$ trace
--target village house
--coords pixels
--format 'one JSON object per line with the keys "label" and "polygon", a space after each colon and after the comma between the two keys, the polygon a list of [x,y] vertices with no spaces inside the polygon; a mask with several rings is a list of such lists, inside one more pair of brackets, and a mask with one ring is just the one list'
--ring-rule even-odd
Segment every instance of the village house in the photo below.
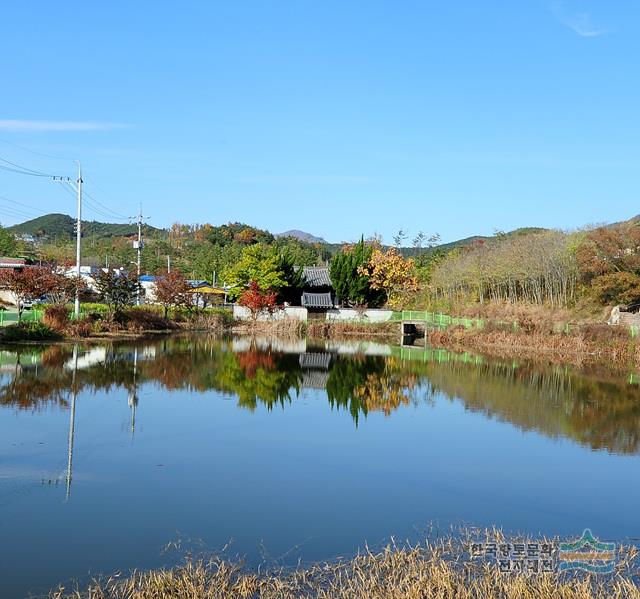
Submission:
{"label": "village house", "polygon": [[335,304],[334,292],[328,268],[324,267],[303,267],[302,286],[302,292],[300,305],[306,308],[310,314],[324,314],[328,310],[333,308]]}

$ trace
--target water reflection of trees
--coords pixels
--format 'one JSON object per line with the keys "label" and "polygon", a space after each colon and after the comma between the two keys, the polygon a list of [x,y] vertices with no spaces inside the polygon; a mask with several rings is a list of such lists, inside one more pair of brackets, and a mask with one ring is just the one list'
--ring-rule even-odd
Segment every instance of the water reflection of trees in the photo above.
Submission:
{"label": "water reflection of trees", "polygon": [[291,393],[300,389],[301,373],[296,367],[298,357],[277,352],[266,352],[253,348],[233,354],[228,345],[209,341],[195,341],[186,344],[181,341],[164,343],[153,359],[142,361],[140,365],[140,380],[155,381],[167,389],[184,389],[201,392],[212,390],[237,396],[239,405],[254,410],[259,402],[270,408],[277,404],[283,405],[291,400]]}
{"label": "water reflection of trees", "polygon": [[[11,372],[4,371],[7,375],[0,385],[0,405],[12,406],[23,409],[39,409],[47,405],[56,404],[67,407],[69,394],[74,386],[79,391],[86,389],[97,390],[108,390],[120,387],[130,388],[134,383],[133,364],[123,367],[115,361],[106,361],[97,366],[78,370],[74,379],[73,367],[68,366],[73,354],[73,347],[68,345],[46,347],[38,351],[39,362],[23,362],[23,352],[19,350],[15,353],[15,365]],[[30,349],[28,355],[32,356],[35,350]]]}
{"label": "water reflection of trees", "polygon": [[[331,406],[349,412],[355,422],[374,411],[389,415],[403,406],[440,392],[453,401],[462,401],[466,409],[556,438],[569,438],[588,447],[620,453],[640,453],[640,388],[601,372],[588,372],[567,368],[481,361],[469,363],[454,359],[422,362],[406,361],[393,357],[327,354],[321,351],[302,355],[248,345],[234,353],[231,343],[203,338],[176,338],[145,345],[135,352],[129,345],[113,344],[106,347],[101,358],[93,361],[85,359],[73,382],[73,372],[69,365],[73,349],[64,345],[14,354],[15,364],[2,363],[4,376],[0,381],[0,404],[25,409],[38,409],[47,404],[67,406],[70,388],[93,391],[123,388],[134,394],[137,385],[154,383],[164,389],[203,392],[213,390],[236,398],[239,406],[253,411],[260,404],[270,409],[277,405],[285,407],[305,386],[324,391]],[[31,359],[34,351],[38,353],[39,360]],[[81,351],[81,362],[88,353]]]}
{"label": "water reflection of trees", "polygon": [[566,367],[551,366],[547,367],[531,364],[517,365],[492,362],[473,364],[452,362],[426,365],[423,370],[435,390],[443,393],[451,399],[464,401],[465,408],[515,425],[524,430],[535,430],[553,438],[570,438],[593,449],[605,449],[617,453],[640,453],[640,388],[619,379],[611,379]]}
{"label": "water reflection of trees", "polygon": [[[69,386],[71,380],[61,367],[64,362],[65,351],[59,346],[52,347],[36,349],[30,348],[28,352],[19,350],[15,352],[15,362],[13,366],[8,366],[3,369],[5,376],[0,387],[0,405],[13,406],[22,409],[30,409],[37,410],[49,404],[55,404],[66,407]],[[47,376],[38,376],[38,371],[30,359],[35,354],[39,356],[43,367],[46,371]]]}
{"label": "water reflection of trees", "polygon": [[408,405],[413,399],[412,393],[418,378],[416,374],[405,371],[397,359],[377,356],[354,356],[337,360],[330,372],[326,386],[327,397],[331,405],[348,410],[357,423],[360,414],[366,415],[371,411],[381,411],[388,415],[403,405]]}

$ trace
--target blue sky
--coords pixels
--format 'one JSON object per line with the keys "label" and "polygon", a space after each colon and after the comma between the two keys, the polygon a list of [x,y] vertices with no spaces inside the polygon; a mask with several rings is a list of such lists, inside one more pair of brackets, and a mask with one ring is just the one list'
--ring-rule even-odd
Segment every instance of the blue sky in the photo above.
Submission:
{"label": "blue sky", "polygon": [[[277,232],[296,227],[338,242],[378,231],[388,242],[398,229],[440,234],[444,240],[531,225],[566,228],[625,219],[639,213],[640,166],[640,1],[592,2],[542,0],[500,1],[245,1],[221,2],[6,2],[0,24],[0,157],[34,169],[73,176],[75,158],[83,161],[87,190],[95,201],[85,217],[107,221],[105,214],[132,215],[140,201],[152,224],[242,221]],[[0,222],[8,225],[45,211],[74,212],[73,198],[48,180],[0,171]]]}

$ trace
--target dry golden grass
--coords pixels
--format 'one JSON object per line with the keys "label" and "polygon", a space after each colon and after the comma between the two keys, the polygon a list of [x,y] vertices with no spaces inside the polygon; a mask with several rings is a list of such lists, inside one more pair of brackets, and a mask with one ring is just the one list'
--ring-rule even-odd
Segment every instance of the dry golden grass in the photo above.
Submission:
{"label": "dry golden grass", "polygon": [[638,574],[632,570],[636,549],[618,549],[617,573],[609,575],[578,575],[570,577],[553,574],[528,575],[501,574],[494,563],[481,561],[463,561],[460,542],[446,541],[438,544],[413,547],[390,546],[377,553],[366,552],[349,560],[315,565],[310,567],[259,574],[246,571],[236,564],[216,559],[209,562],[190,563],[175,569],[135,573],[125,578],[116,577],[95,582],[87,590],[71,592],[60,589],[51,593],[50,599],[332,599],[634,599],[640,599],[640,589],[632,578]]}
{"label": "dry golden grass", "polygon": [[237,334],[256,335],[267,335],[288,338],[299,338],[305,336],[306,327],[306,323],[296,319],[286,319],[266,321],[258,321],[254,322],[248,321],[242,321],[234,323],[233,328],[233,332]]}
{"label": "dry golden grass", "polygon": [[344,321],[316,321],[310,320],[307,325],[307,333],[310,337],[332,339],[347,339],[356,336],[363,338],[390,339],[397,343],[400,333],[400,325],[396,322],[368,323],[363,323]]}
{"label": "dry golden grass", "polygon": [[474,350],[498,357],[511,358],[548,359],[555,362],[564,362],[578,365],[590,362],[604,360],[620,365],[640,365],[640,345],[637,339],[633,339],[627,327],[617,327],[604,324],[576,325],[570,327],[568,331],[551,331],[542,326],[532,325],[526,327],[522,326],[515,330],[508,326],[498,326],[491,324],[482,329],[464,329],[460,327],[452,327],[443,331],[434,331],[429,334],[430,345],[467,350]]}

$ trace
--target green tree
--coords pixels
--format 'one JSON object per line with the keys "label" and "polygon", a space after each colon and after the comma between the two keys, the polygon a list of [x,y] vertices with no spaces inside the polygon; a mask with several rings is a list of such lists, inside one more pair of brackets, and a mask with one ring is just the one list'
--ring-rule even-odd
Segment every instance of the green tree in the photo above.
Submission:
{"label": "green tree", "polygon": [[134,303],[139,290],[139,286],[137,278],[134,274],[124,273],[118,273],[112,270],[106,272],[101,270],[95,278],[95,285],[101,300],[108,305],[110,314],[112,318],[120,315],[125,307]]}
{"label": "green tree", "polygon": [[259,289],[263,291],[279,291],[289,285],[282,270],[281,258],[274,248],[261,243],[248,246],[244,249],[240,261],[227,272],[226,279],[236,287],[231,292],[232,297],[237,297],[254,280],[257,284]]}
{"label": "green tree", "polygon": [[384,291],[372,289],[368,276],[360,271],[369,263],[373,250],[372,246],[366,244],[362,238],[355,246],[345,247],[336,254],[331,262],[330,273],[333,285],[338,297],[342,303],[356,307],[366,306],[371,307],[379,306],[384,300]]}
{"label": "green tree", "polygon": [[293,258],[288,254],[281,254],[279,257],[279,268],[287,285],[280,289],[279,294],[281,301],[287,302],[294,305],[300,301],[303,284],[303,270],[299,263],[295,263]]}
{"label": "green tree", "polygon": [[17,239],[5,229],[0,225],[0,256],[15,256],[19,249],[19,243]]}

